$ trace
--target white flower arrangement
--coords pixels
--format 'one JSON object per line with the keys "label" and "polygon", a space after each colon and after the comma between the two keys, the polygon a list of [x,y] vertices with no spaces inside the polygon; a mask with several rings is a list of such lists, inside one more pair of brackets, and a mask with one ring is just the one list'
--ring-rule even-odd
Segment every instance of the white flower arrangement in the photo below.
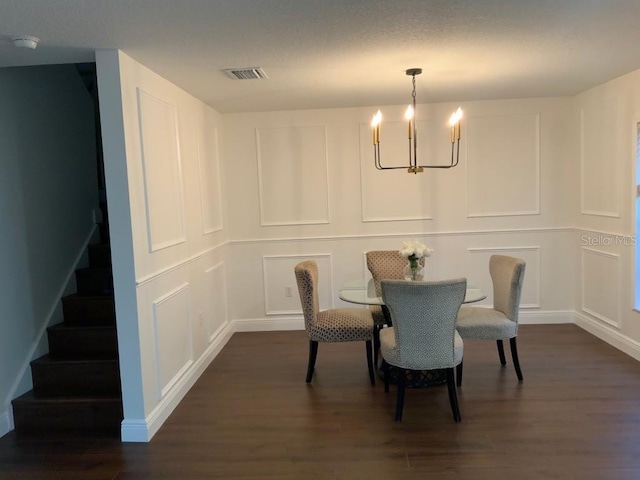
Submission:
{"label": "white flower arrangement", "polygon": [[398,252],[410,262],[404,270],[404,278],[408,280],[419,281],[423,279],[422,269],[419,263],[419,260],[424,257],[429,257],[434,251],[422,243],[417,241],[405,241],[402,249]]}
{"label": "white flower arrangement", "polygon": [[416,261],[424,257],[429,257],[434,251],[422,243],[418,241],[403,241],[403,248],[399,252],[402,256],[406,258],[410,261]]}

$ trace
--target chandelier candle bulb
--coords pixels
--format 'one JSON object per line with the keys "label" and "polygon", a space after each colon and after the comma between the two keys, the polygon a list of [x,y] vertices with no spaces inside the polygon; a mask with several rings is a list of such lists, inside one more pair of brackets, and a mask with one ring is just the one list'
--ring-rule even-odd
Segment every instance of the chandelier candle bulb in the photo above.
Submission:
{"label": "chandelier candle bulb", "polygon": [[408,138],[411,139],[412,137],[412,120],[414,116],[414,111],[411,105],[409,105],[405,113],[405,118],[408,122]]}
{"label": "chandelier candle bulb", "polygon": [[451,142],[454,143],[454,141],[460,139],[460,124],[463,114],[463,113],[460,107],[451,115],[449,122],[451,126]]}
{"label": "chandelier candle bulb", "polygon": [[375,145],[379,143],[380,139],[380,126],[382,115],[380,110],[378,110],[376,114],[373,116],[372,120],[371,125],[373,128],[373,144]]}

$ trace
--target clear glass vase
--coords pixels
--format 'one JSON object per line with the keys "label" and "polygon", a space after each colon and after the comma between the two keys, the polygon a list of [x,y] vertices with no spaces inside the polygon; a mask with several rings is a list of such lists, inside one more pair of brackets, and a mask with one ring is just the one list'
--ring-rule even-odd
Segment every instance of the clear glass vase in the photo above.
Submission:
{"label": "clear glass vase", "polygon": [[409,260],[407,264],[403,270],[403,276],[405,280],[422,281],[424,277],[424,268],[418,260]]}

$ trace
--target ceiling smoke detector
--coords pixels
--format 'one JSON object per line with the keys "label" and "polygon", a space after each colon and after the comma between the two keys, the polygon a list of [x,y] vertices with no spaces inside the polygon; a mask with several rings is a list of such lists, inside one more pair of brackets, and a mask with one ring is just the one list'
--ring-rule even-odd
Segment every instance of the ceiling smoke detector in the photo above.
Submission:
{"label": "ceiling smoke detector", "polygon": [[39,38],[25,35],[26,36],[17,36],[12,38],[15,47],[19,48],[23,48],[36,49],[37,46],[40,40]]}
{"label": "ceiling smoke detector", "polygon": [[245,67],[247,68],[242,68],[226,69],[224,70],[227,75],[234,79],[242,80],[257,79],[266,79],[268,78],[265,72],[259,67]]}

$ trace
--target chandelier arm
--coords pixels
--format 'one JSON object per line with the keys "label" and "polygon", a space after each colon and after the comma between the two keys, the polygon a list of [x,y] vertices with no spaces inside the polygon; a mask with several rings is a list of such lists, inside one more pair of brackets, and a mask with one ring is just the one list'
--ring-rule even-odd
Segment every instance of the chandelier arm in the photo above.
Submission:
{"label": "chandelier arm", "polygon": [[375,144],[374,145],[374,154],[375,168],[378,170],[385,170],[400,169],[404,169],[407,167],[402,166],[390,167],[386,167],[382,166],[380,159],[380,147],[379,143]]}

